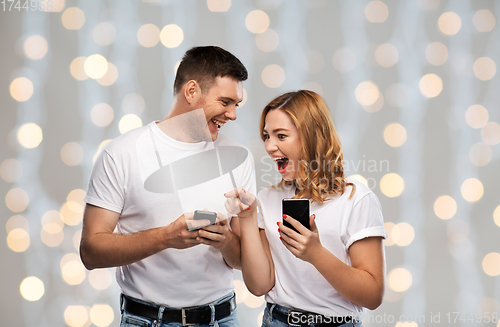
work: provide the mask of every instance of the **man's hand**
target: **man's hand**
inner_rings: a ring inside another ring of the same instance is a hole
[[[198,233],[199,237],[197,239],[200,243],[212,246],[220,250],[226,246],[229,242],[229,240],[232,235],[228,225],[228,221],[224,215],[220,213],[217,213],[217,223],[205,227],[199,230]]]
[[[220,213],[217,213],[217,221],[215,224],[207,226],[197,231],[198,236],[196,240],[200,243],[211,246],[219,250],[228,266],[237,269],[241,269],[240,244],[240,240],[239,236],[229,229],[228,221],[224,215]]]
[[[166,237],[165,239],[167,248],[172,248],[183,249],[191,247],[202,243],[197,239],[199,234],[197,230],[193,231],[189,231],[187,227],[205,226],[210,222],[207,220],[193,220],[194,213],[192,212],[185,213],[169,225],[166,228]]]

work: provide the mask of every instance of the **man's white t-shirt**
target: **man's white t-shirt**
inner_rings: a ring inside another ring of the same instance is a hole
[[[259,228],[265,229],[275,267],[275,285],[266,296],[266,301],[286,307],[294,308],[330,316],[352,316],[361,320],[364,309],[341,296],[318,271],[314,266],[309,263],[297,258],[284,246],[279,238],[277,223],[282,221],[282,198],[292,198],[295,194],[295,188],[284,187],[278,190],[270,187],[258,192],[259,214]],[[322,204],[315,202],[310,205],[310,214],[316,214],[315,222],[317,226],[321,243],[330,252],[347,265],[351,265],[348,248],[355,242],[367,237],[379,236],[386,238],[380,204],[375,194],[363,184],[353,180],[347,179],[356,185],[356,190],[353,197],[349,199],[352,187],[347,185],[343,196],[331,196],[332,200],[326,201]]]
[[[153,122],[148,125],[129,132],[108,143],[97,158],[92,173],[85,201],[90,204],[120,213],[116,231],[121,234],[130,234],[157,227],[166,226],[180,217],[183,213],[206,209],[227,215],[224,193],[233,190],[235,186],[256,193],[254,165],[252,154],[239,143],[219,133],[216,142],[183,143],[169,137]],[[233,271],[225,262],[220,252],[213,247],[201,244],[187,249],[167,249],[137,262],[117,268],[116,278],[124,294],[146,301],[177,308],[201,305],[215,300],[229,293],[233,288]],[[243,149],[248,153],[242,158],[230,158],[229,164],[232,175],[227,171],[228,163],[215,152],[228,154],[226,150]]]

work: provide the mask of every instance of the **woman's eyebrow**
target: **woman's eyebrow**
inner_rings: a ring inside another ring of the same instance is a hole
[[[288,129],[282,128],[276,128],[278,129],[274,129],[273,132],[273,133],[277,133],[281,131],[289,131]],[[264,129],[263,129],[263,133],[269,133]]]

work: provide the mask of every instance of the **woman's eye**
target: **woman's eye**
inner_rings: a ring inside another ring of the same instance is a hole
[[[263,134],[263,138],[265,139],[268,139],[269,137],[269,135],[267,134]]]
[[[283,134],[282,134],[278,134],[278,138],[281,139],[283,139],[287,136]]]

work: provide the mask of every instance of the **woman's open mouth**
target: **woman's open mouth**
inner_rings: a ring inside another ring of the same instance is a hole
[[[272,159],[277,163],[279,172],[281,174],[285,173],[286,169],[286,168],[288,165],[289,159],[285,157],[276,157]]]

